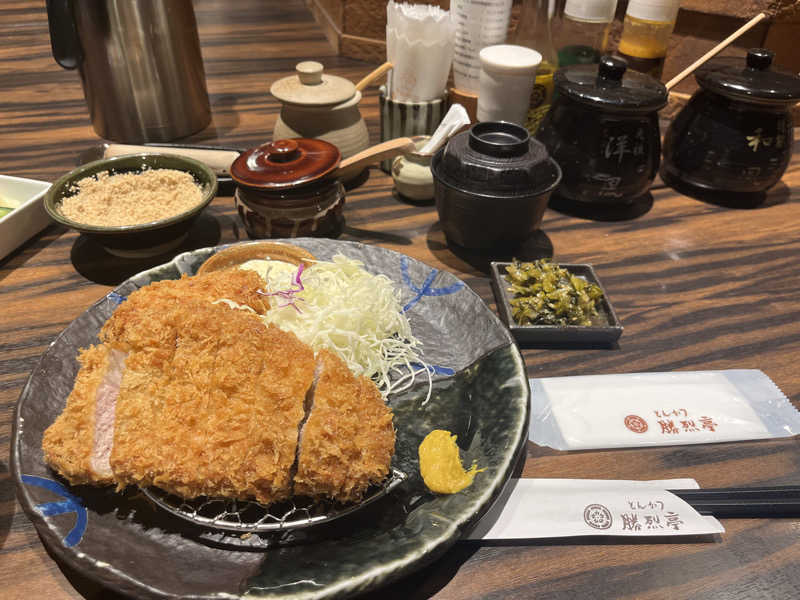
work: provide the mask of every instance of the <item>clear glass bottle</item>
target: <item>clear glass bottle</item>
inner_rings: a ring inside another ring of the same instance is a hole
[[[623,30],[617,50],[617,54],[626,60],[630,68],[651,75],[657,79],[661,78],[670,36],[674,28],[679,8],[680,0],[630,0],[623,23]]]
[[[520,17],[511,43],[534,49],[542,55],[542,61],[537,69],[531,99],[527,122],[525,126],[531,134],[535,133],[548,110],[552,101],[553,91],[553,76],[558,64],[557,54],[554,47],[551,34],[549,4],[548,0],[523,0]]]
[[[607,49],[609,29],[614,17],[617,0],[566,0],[562,15],[553,26],[553,33],[558,42],[558,66],[562,67],[577,64],[586,64],[597,63]]]

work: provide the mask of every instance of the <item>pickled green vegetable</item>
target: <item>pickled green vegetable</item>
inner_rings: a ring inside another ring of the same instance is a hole
[[[509,291],[513,293],[513,297],[510,301],[514,321],[520,325],[591,325],[594,317],[598,314],[597,303],[603,296],[601,289],[596,285],[572,274],[568,270],[543,259],[532,262],[521,262],[516,259],[506,269],[507,273],[505,278],[510,284]]]

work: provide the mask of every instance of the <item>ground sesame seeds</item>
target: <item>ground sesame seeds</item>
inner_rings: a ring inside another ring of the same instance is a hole
[[[184,213],[202,202],[203,198],[202,190],[190,173],[172,169],[147,169],[137,173],[112,174],[105,172],[79,180],[73,187],[74,195],[62,199],[59,210],[64,217],[79,223],[96,226],[117,226],[138,225],[161,220]]]

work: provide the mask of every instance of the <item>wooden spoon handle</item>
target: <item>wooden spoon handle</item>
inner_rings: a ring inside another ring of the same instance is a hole
[[[236,151],[156,146],[116,144],[112,143],[107,146],[104,153],[105,158],[129,154],[146,153],[156,153],[185,156],[199,161],[205,164],[218,175],[228,175],[230,171],[230,166],[239,155]]]
[[[385,62],[367,75],[356,84],[355,88],[357,91],[361,91],[374,81],[394,67],[391,62]]]
[[[370,164],[377,163],[387,159],[392,158],[400,154],[413,151],[416,147],[413,139],[408,137],[403,137],[390,140],[368,148],[340,162],[339,170],[348,169],[352,169],[355,171]]]

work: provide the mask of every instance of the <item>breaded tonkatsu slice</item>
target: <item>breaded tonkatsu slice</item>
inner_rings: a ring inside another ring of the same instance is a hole
[[[358,501],[371,484],[380,483],[388,473],[395,445],[395,434],[391,413],[373,382],[365,377],[355,377],[340,358],[328,350],[321,350],[317,356],[319,373],[313,396],[313,406],[301,434],[297,471],[294,480],[294,494],[314,497],[330,497],[342,502]]]
[[[170,320],[160,315],[173,314],[183,312],[187,303],[194,301],[212,303],[225,299],[247,306],[258,314],[264,314],[269,308],[269,302],[257,291],[265,285],[260,276],[253,271],[230,269],[191,277],[184,276],[180,279],[154,282],[131,293],[126,300],[118,307],[102,329],[100,337],[103,342],[117,342],[127,347],[148,347],[169,342],[174,329],[170,325]]]
[[[53,424],[45,431],[42,444],[45,460],[72,484],[113,484],[113,475],[108,464],[108,453],[113,433],[113,406],[117,391],[113,384],[115,380],[118,386],[126,355],[103,344],[83,350],[77,359],[81,366],[72,391],[67,399],[66,407]],[[103,445],[108,446],[103,453]],[[109,416],[108,407],[112,409]]]
[[[129,355],[116,406],[116,427],[110,461],[118,485],[157,486],[187,499],[201,495],[255,499],[265,504],[291,496],[290,470],[295,460],[298,428],[304,416],[304,398],[312,383],[315,365],[313,351],[292,334],[264,324],[252,313],[202,301],[184,302],[184,311],[171,316],[176,333],[174,354],[167,360],[161,346],[134,351]]]

